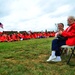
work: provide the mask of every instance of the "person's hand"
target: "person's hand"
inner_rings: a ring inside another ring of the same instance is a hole
[[[63,34],[62,33],[62,31],[59,31],[59,35]]]

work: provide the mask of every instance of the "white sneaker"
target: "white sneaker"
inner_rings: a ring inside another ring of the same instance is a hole
[[[56,62],[60,62],[61,61],[61,57],[60,59],[57,58],[50,61]]]
[[[48,60],[46,61],[48,62],[56,58],[56,56],[50,56]]]

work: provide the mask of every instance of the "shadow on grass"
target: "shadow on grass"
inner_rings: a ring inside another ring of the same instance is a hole
[[[68,55],[62,55],[63,64],[65,61],[66,65],[69,65],[71,67],[75,67],[75,63],[74,59],[75,61],[75,56],[72,56],[68,64],[67,63],[70,56],[70,54]]]
[[[67,64],[68,59],[65,59],[63,62],[67,63],[66,64],[67,65],[71,67],[75,67],[75,63],[74,59],[70,60],[68,64]]]
[[[69,65],[71,67],[75,67],[75,62],[71,62],[70,60],[69,64],[66,65]]]
[[[55,62],[51,61],[47,62],[48,61],[42,61],[41,63],[53,64],[54,66],[54,64],[59,65],[59,66],[64,64],[65,63],[59,62]]]

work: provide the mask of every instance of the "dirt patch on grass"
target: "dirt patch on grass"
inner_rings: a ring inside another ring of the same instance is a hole
[[[46,54],[40,54],[37,59],[33,59],[32,62],[36,62],[37,63],[41,62],[45,62],[45,60],[47,56]]]
[[[14,63],[15,64],[19,62],[19,61],[12,58],[13,59],[5,59],[5,61]]]

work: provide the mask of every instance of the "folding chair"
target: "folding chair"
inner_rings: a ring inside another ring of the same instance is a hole
[[[61,50],[68,49],[68,50],[71,49],[72,51],[69,58],[67,62],[68,65],[73,54],[75,56],[74,52],[75,48],[75,46],[74,46],[62,45],[61,48]]]

